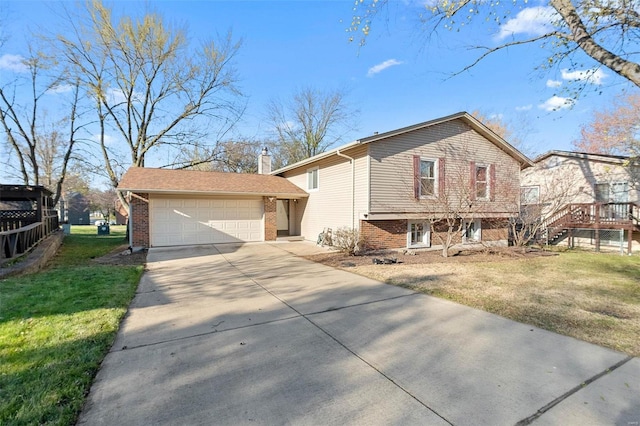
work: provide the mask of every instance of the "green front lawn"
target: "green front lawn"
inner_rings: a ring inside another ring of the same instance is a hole
[[[61,425],[74,424],[99,365],[112,344],[120,322],[133,296],[143,270],[143,266],[100,265],[91,260],[111,251],[124,243],[124,227],[112,227],[110,236],[96,236],[96,226],[72,227],[72,235],[66,237],[59,253],[48,268],[38,273],[0,281],[0,425],[50,424]]]

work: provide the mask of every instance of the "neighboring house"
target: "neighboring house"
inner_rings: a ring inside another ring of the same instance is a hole
[[[531,165],[530,160],[470,115],[464,112],[361,139],[270,173],[270,165],[264,166],[265,152],[259,159],[261,175],[159,169],[131,168],[122,178],[118,190],[127,193],[131,203],[132,246],[162,246],[241,241],[266,241],[288,236],[297,236],[313,241],[325,230],[345,227],[358,230],[373,248],[429,247],[437,244],[446,232],[445,219],[451,218],[463,229],[454,236],[454,242],[478,242],[506,244],[508,237],[508,220],[518,214],[520,193],[520,169]]]
[[[77,192],[73,192],[64,196],[62,205],[63,205],[64,216],[63,221],[73,225],[91,225],[90,214],[90,203],[88,198],[82,194]]]
[[[307,197],[306,192],[281,177],[267,175],[143,168],[135,167],[129,169],[121,179],[118,190],[126,193],[130,203],[130,244],[134,247],[148,247],[274,240],[277,235],[277,210],[283,201],[294,201]]]
[[[627,250],[631,250],[633,240],[638,245],[640,234],[638,225],[640,192],[639,187],[640,167],[632,164],[630,157],[565,151],[551,151],[534,159],[534,167],[524,170],[522,176],[522,205],[539,206],[545,230],[545,238],[551,243],[557,243],[571,237],[568,244],[581,245],[599,245],[627,246]]]
[[[438,244],[446,233],[445,218],[454,219],[463,230],[454,236],[454,243],[465,242],[507,243],[509,218],[516,216],[519,210],[520,169],[531,165],[530,160],[469,114],[464,112],[380,134],[373,135],[272,172],[307,190],[309,197],[299,200],[290,211],[292,219],[289,231],[311,240],[328,227],[334,231],[342,227],[358,229],[371,248],[429,247]]]

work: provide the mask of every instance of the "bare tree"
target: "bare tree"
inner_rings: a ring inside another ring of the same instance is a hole
[[[184,168],[211,171],[218,171],[240,173],[256,173],[258,169],[258,156],[261,151],[264,144],[257,141],[241,139],[233,139],[220,142],[213,147],[199,146],[184,146],[177,160],[185,164]]]
[[[440,159],[426,161],[417,156],[414,157],[414,198],[419,205],[421,213],[430,221],[431,233],[442,247],[442,256],[447,257],[452,246],[465,240],[471,242],[474,238],[472,231],[476,219],[502,221],[506,230],[508,218],[516,216],[518,212],[519,185],[510,176],[518,170],[502,162],[497,156],[482,154],[471,143],[443,144]]]
[[[238,103],[240,94],[236,86],[236,72],[232,62],[240,46],[240,42],[234,42],[230,33],[219,41],[208,41],[195,50],[189,43],[185,31],[167,26],[161,15],[148,13],[138,19],[125,16],[115,20],[111,9],[98,0],[94,0],[87,3],[82,15],[78,18],[67,11],[69,33],[57,35],[57,39],[61,54],[94,103],[98,126],[97,138],[103,158],[105,169],[113,187],[117,186],[121,175],[128,166],[144,166],[147,156],[163,147],[179,149],[188,144],[197,145],[215,129],[222,134],[235,123],[242,110]],[[120,152],[110,141],[114,138],[123,144],[125,153]],[[126,200],[120,199],[123,205],[127,205]],[[175,167],[181,166],[170,162]]]
[[[560,167],[552,167],[543,161],[522,172],[522,186],[520,190],[519,216],[511,219],[509,223],[511,235],[515,246],[525,247],[536,240],[546,228],[547,224],[545,219],[552,216],[568,204],[575,201],[584,190],[581,186],[581,181],[575,177],[584,173],[577,164]],[[504,187],[504,191],[511,190]]]
[[[346,101],[346,93],[342,90],[336,90],[324,92],[308,87],[299,90],[287,101],[276,99],[271,100],[267,107],[268,120],[273,126],[276,132],[280,146],[279,151],[286,165],[291,164],[326,151],[331,146],[342,140],[343,136],[349,131],[353,129],[357,112],[349,107]]]
[[[505,120],[501,114],[494,114],[478,110],[474,110],[470,114],[476,118],[504,140],[526,155],[530,156],[534,154],[534,149],[529,143],[527,139],[531,134],[535,132],[528,117],[521,112],[516,116],[514,120]]]
[[[622,97],[618,97],[613,104],[599,111],[594,111],[592,120],[581,128],[580,138],[573,142],[575,148],[581,151],[591,153],[626,155],[637,158],[640,154],[640,93],[632,93]]]
[[[639,4],[637,0],[626,1],[604,0],[549,0],[549,6],[530,5],[526,0],[509,2],[486,2],[482,0],[439,0],[426,3],[419,16],[429,35],[439,30],[456,31],[463,30],[474,22],[483,22],[501,41],[495,46],[471,46],[480,51],[479,56],[462,70],[470,69],[488,56],[508,48],[534,43],[548,49],[550,53],[542,67],[546,68],[559,64],[566,64],[567,69],[577,71],[576,67],[583,59],[575,60],[577,52],[581,52],[590,57],[596,65],[606,67],[640,88],[640,66],[637,62],[637,48],[640,23]],[[364,43],[371,30],[373,20],[388,0],[367,0],[356,3],[354,15],[350,28],[351,32],[360,33],[360,44]],[[535,25],[529,27],[526,36],[521,36],[513,30],[514,19],[534,16]],[[597,70],[593,69],[582,73],[580,80],[596,77]]]
[[[54,192],[53,201],[55,205],[60,198],[68,166],[75,146],[78,141],[77,135],[83,125],[78,122],[79,87],[77,82],[65,80],[64,70],[57,69],[55,61],[39,52],[32,52],[31,57],[23,61],[25,71],[29,76],[25,83],[19,76],[0,88],[0,122],[12,154],[7,165],[17,172],[24,184],[44,185]],[[56,91],[63,83],[70,94],[67,104],[62,99],[58,103],[60,109],[69,108],[62,120],[52,125],[46,122],[46,112],[42,106],[43,96]],[[23,89],[28,88],[29,97],[17,95]]]
[[[90,189],[88,193],[89,204],[91,211],[99,212],[105,220],[109,220],[114,213],[115,215],[115,205],[118,198],[115,189],[111,188],[106,190]]]

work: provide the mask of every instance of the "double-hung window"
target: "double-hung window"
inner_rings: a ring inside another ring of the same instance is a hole
[[[430,197],[436,195],[436,162],[433,160],[426,160],[420,159],[420,197]]]
[[[316,167],[307,170],[307,189],[310,190],[317,190],[319,186],[319,169],[320,168]]]
[[[475,173],[476,177],[475,180],[476,186],[475,191],[476,189],[476,195],[477,199],[488,199],[488,185],[489,181],[488,170],[488,166],[476,165],[476,169]]]

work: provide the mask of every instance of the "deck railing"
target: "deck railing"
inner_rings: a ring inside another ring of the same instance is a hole
[[[618,227],[635,225],[637,227],[640,223],[640,205],[636,203],[625,202],[623,203],[583,203],[569,204],[549,217],[546,221],[546,228],[553,228],[585,226],[613,226]]]
[[[43,215],[42,221],[30,223],[17,228],[0,232],[0,259],[4,260],[15,258],[27,252],[54,231],[58,230],[59,226],[58,216],[56,210],[46,210]]]

